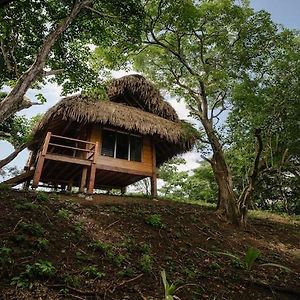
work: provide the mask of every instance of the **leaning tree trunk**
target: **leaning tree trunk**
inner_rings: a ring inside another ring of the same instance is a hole
[[[209,141],[213,151],[213,156],[209,161],[212,167],[215,179],[217,183],[218,189],[218,200],[217,213],[221,216],[233,223],[239,226],[240,222],[239,210],[236,197],[233,191],[232,177],[231,176],[229,167],[226,162],[222,146],[213,128],[212,123],[207,118],[202,119],[202,123],[206,132]]]
[[[1,160],[0,161],[0,169],[7,165],[9,163],[21,152],[26,148],[30,146],[32,143],[33,142],[28,142],[23,144],[17,148],[10,154],[5,158]]]
[[[69,25],[76,17],[83,8],[91,3],[91,0],[87,0],[81,1],[77,0],[74,5],[69,15],[60,22],[56,27],[46,38],[38,53],[34,62],[28,70],[18,79],[17,83],[10,93],[8,94],[0,104],[0,124],[13,114],[22,109],[27,108],[30,106],[26,100],[24,103],[24,96],[27,91],[35,80],[42,74],[46,61],[52,47],[57,40],[60,35],[64,32]]]

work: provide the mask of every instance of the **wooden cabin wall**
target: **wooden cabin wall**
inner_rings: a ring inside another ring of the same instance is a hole
[[[142,162],[138,162],[104,156],[101,155],[102,143],[101,132],[102,134],[102,127],[95,125],[91,128],[90,141],[99,143],[99,154],[97,159],[97,163],[98,167],[97,168],[101,169],[101,166],[105,166],[115,168],[121,168],[128,171],[133,174],[135,173],[140,175],[145,174],[145,176],[152,176],[153,172],[152,148],[150,137],[143,137],[142,154]]]

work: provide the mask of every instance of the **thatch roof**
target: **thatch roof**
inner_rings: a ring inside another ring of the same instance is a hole
[[[128,75],[111,81],[108,87],[108,91],[107,91],[109,99],[114,102],[119,102],[128,103],[129,105],[137,107],[172,121],[178,121],[178,117],[176,112],[172,106],[167,102],[163,98],[158,88],[152,83],[140,75],[136,74],[134,75]]]
[[[180,121],[174,122],[148,112],[143,111],[140,109],[123,104],[109,101],[104,101],[96,100],[87,96],[78,95],[64,98],[53,107],[49,109],[35,128],[33,134],[36,138],[46,131],[48,126],[51,121],[59,119],[64,120],[71,120],[80,123],[99,123],[103,125],[107,124],[130,131],[139,133],[143,135],[147,135],[156,136],[171,143],[179,143],[185,134],[184,127]]]
[[[113,80],[108,90],[109,100],[101,100],[85,95],[77,95],[64,98],[54,106],[48,110],[33,131],[33,139],[34,143],[29,150],[34,150],[38,148],[47,132],[50,131],[55,134],[62,134],[65,130],[66,126],[72,122],[77,123],[73,126],[79,130],[82,126],[95,123],[108,126],[143,135],[153,136],[158,153],[158,165],[175,155],[190,150],[194,144],[197,136],[196,132],[191,125],[179,120],[175,110],[164,100],[155,86],[140,75],[130,75],[119,79]]]

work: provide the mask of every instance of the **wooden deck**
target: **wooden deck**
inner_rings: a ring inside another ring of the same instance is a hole
[[[147,177],[151,177],[154,185],[156,186],[156,178],[153,179],[153,172],[155,165],[151,170],[130,169],[123,165],[109,164],[102,164],[99,158],[99,147],[98,142],[93,142],[51,134],[49,131],[46,136],[43,144],[35,157],[34,161],[30,162],[27,168],[34,171],[32,183],[32,187],[35,188],[41,185],[55,188],[59,186],[64,189],[70,190],[74,187],[78,187],[80,192],[85,192],[92,194],[95,188],[100,189],[114,188],[123,189],[127,186],[140,180]],[[156,191],[156,187],[154,187],[153,194],[155,195]],[[152,162],[155,164],[155,160]]]

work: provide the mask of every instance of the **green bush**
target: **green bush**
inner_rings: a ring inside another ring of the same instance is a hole
[[[90,266],[84,267],[82,270],[83,273],[89,277],[95,279],[97,278],[98,279],[105,277],[105,273],[98,270],[96,265],[92,265]]]
[[[38,238],[36,242],[36,245],[38,249],[42,249],[44,250],[48,248],[49,244],[49,240],[44,238]]]
[[[98,241],[95,241],[93,242],[89,244],[88,243],[88,247],[93,249],[95,251],[97,250],[103,253],[107,253],[111,247],[109,244]]]
[[[143,254],[139,261],[139,265],[142,271],[146,273],[148,273],[152,270],[153,264],[153,260],[152,256],[151,256],[148,254]]]
[[[34,203],[28,202],[24,202],[26,203],[20,203],[15,206],[17,208],[15,209],[24,210],[31,210],[29,211],[35,210],[39,208],[39,205],[38,205]]]
[[[10,186],[4,183],[0,183],[0,191],[9,191],[10,190]]]
[[[55,267],[53,266],[51,262],[47,261],[39,260],[39,261],[31,265],[26,265],[26,270],[23,272],[18,276],[12,278],[11,285],[14,285],[20,288],[30,288],[32,285],[34,280],[36,279],[45,278],[49,278],[53,277],[56,271]]]
[[[25,233],[30,234],[34,236],[39,236],[43,234],[44,232],[44,230],[42,226],[38,223],[34,223],[32,224],[24,222],[21,222],[19,225],[19,226]]]
[[[57,216],[62,219],[68,220],[70,218],[71,212],[69,210],[62,208],[57,212]]]
[[[12,261],[11,257],[12,249],[4,246],[0,248],[0,266],[2,266],[2,267],[6,265],[11,263]]]
[[[49,199],[49,195],[46,193],[42,191],[38,191],[36,194],[36,199],[41,202],[44,202],[48,200]]]
[[[148,216],[147,216],[145,221],[146,223],[147,224],[153,226],[153,227],[162,229],[166,227],[165,226],[162,222],[161,217],[159,214],[153,214]]]

